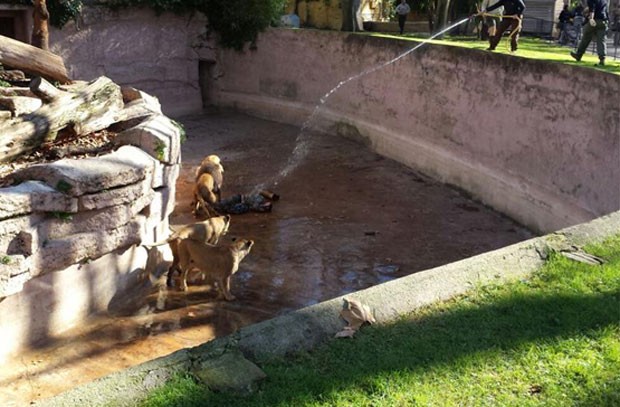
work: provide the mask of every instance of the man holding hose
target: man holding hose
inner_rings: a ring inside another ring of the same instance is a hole
[[[482,14],[492,11],[500,7],[504,7],[503,17],[499,25],[495,34],[489,39],[490,43],[488,50],[494,50],[500,41],[504,33],[505,32],[510,29],[511,33],[510,37],[511,41],[511,52],[516,52],[518,47],[518,39],[521,28],[521,23],[523,16],[523,12],[525,9],[525,5],[523,0],[499,0],[488,8],[481,11]]]

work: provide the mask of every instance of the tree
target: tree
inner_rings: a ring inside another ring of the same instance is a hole
[[[45,50],[49,50],[49,32],[48,27],[49,13],[47,7],[46,0],[33,0],[33,30],[31,40],[31,45]]]

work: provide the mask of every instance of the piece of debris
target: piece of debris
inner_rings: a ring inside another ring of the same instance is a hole
[[[356,300],[345,298],[343,308],[340,314],[341,316],[348,324],[342,331],[336,333],[335,337],[339,338],[352,337],[360,328],[363,324],[368,323],[372,324],[376,322],[371,310],[368,306],[363,304]]]
[[[561,250],[560,252],[564,257],[580,262],[592,265],[603,265],[606,261],[601,258],[588,253],[584,251],[576,246],[571,246],[570,249]]]
[[[363,233],[367,236],[373,236],[377,235],[377,232],[375,231],[366,231]]]

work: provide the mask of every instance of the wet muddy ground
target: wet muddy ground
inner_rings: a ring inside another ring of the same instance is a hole
[[[228,334],[246,325],[422,270],[448,263],[524,240],[532,236],[528,230],[502,215],[470,199],[462,193],[371,152],[364,146],[353,141],[330,135],[304,134],[308,153],[285,178],[277,176],[289,161],[299,133],[299,128],[258,119],[230,111],[210,111],[203,114],[181,118],[189,137],[182,147],[183,166],[177,185],[177,205],[170,224],[177,225],[195,221],[190,210],[193,171],[205,155],[218,154],[225,168],[222,198],[238,193],[252,193],[258,185],[271,190],[280,196],[270,213],[249,213],[233,216],[229,233],[223,243],[234,237],[254,239],[256,243],[233,279],[231,292],[238,298],[231,302],[224,301],[209,284],[193,285],[186,294],[163,286],[132,292],[128,303],[121,309],[114,307],[114,313],[95,316],[90,323],[71,331],[56,341],[4,365],[0,373],[0,406],[24,405],[129,366]]]

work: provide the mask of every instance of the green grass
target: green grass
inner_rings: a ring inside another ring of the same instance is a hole
[[[620,406],[620,235],[602,244],[588,248],[589,252],[609,261],[603,266],[594,266],[576,262],[553,254],[547,264],[530,278],[501,285],[483,286],[455,299],[424,308],[393,324],[380,326],[366,326],[352,339],[334,339],[325,346],[291,359],[276,361],[260,366],[268,376],[254,395],[242,396],[211,392],[188,377],[179,377],[167,386],[153,393],[143,406],[481,406]]]
[[[521,37],[519,40],[519,50],[512,56],[552,62],[556,62],[595,69],[615,74],[620,75],[620,60],[614,60],[608,56],[605,67],[594,66],[598,61],[598,56],[586,53],[580,62],[575,61],[570,55],[573,48],[559,46],[556,42],[530,37]],[[474,49],[485,50],[489,45],[488,41],[483,41],[470,37],[459,36],[453,37],[447,36],[440,40],[434,40],[428,41],[431,43],[463,47]],[[392,38],[416,40],[418,41],[426,38],[410,34],[402,36],[387,34],[381,34],[373,33],[368,35]],[[494,53],[510,54],[509,50],[509,46],[506,36],[498,45]]]

